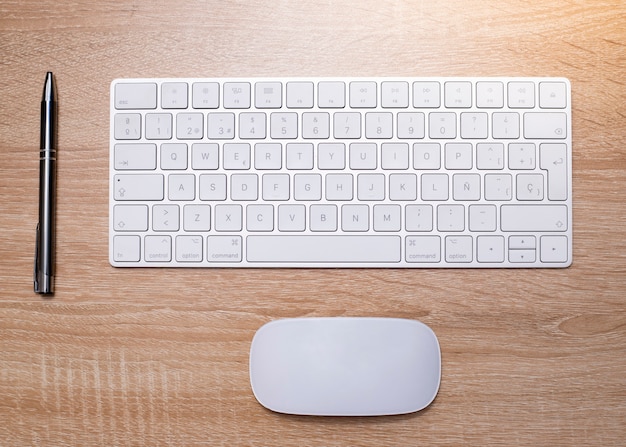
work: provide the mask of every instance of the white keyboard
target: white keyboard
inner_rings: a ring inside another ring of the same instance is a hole
[[[571,88],[567,78],[275,78],[269,79],[119,79],[112,82],[110,92],[110,175],[109,259],[112,266],[135,267],[481,267],[568,267],[572,261],[572,193]]]

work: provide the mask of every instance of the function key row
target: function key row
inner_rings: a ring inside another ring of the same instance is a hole
[[[350,82],[334,81],[294,81],[286,82],[261,81],[257,82],[195,82],[190,84],[186,82],[140,83],[119,83],[115,85],[115,108],[119,110],[146,109],[155,109],[159,106],[163,109],[217,109],[221,107],[225,109],[277,109],[284,108],[295,109],[330,108],[388,108],[392,109],[421,108],[486,108],[499,109],[503,107],[525,109],[535,108],[550,109],[563,109],[567,107],[567,86],[564,82],[554,81],[537,82],[527,81],[511,81],[506,83],[499,81],[445,81],[417,81],[410,83],[406,81],[354,81]]]

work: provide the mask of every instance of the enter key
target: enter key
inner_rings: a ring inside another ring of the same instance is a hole
[[[545,143],[540,145],[540,168],[548,171],[547,180],[547,194],[549,200],[567,200],[568,196],[568,180],[567,175],[568,171],[567,162],[567,145],[562,143]]]

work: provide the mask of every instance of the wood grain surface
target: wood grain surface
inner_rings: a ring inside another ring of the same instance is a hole
[[[559,445],[614,446],[626,444],[626,120],[626,5],[621,1],[345,1],[116,1],[2,0],[0,12],[0,446],[257,446]],[[353,76],[566,76],[572,81],[573,111],[574,265],[568,269],[514,270],[115,269],[108,264],[108,137],[109,84],[116,77]],[[430,407],[414,415],[380,418],[318,418],[277,415],[256,403],[248,381],[248,353],[253,334],[264,322],[283,317],[348,315],[416,318],[433,327],[442,348],[442,381],[439,395]],[[55,73],[59,98],[57,288],[52,300],[33,294],[32,277],[38,190],[39,105],[44,76],[49,69]]]

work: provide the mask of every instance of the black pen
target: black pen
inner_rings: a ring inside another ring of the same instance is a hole
[[[47,71],[45,81],[41,106],[40,162],[39,189],[39,222],[37,226],[36,248],[34,272],[34,289],[36,293],[45,294],[52,294],[54,290],[55,212],[56,164],[56,145],[57,105],[53,74]]]

